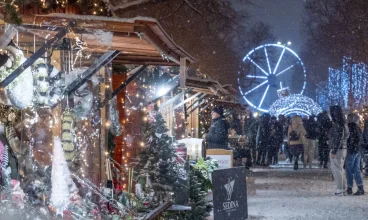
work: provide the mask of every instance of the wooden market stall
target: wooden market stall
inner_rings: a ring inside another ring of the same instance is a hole
[[[71,71],[70,64],[74,59],[82,67],[88,69],[108,53],[111,52],[110,57],[104,61],[103,65],[95,67],[100,83],[96,92],[99,98],[98,103],[104,103],[116,95],[120,121],[124,126],[125,122],[124,108],[125,103],[125,89],[124,83],[130,78],[136,77],[139,73],[135,72],[136,68],[132,68],[128,71],[122,71],[118,75],[115,71],[115,66],[129,65],[134,67],[140,64],[143,70],[146,65],[169,66],[180,66],[180,77],[184,79],[186,75],[187,64],[195,62],[194,58],[174,42],[155,19],[139,17],[129,19],[91,16],[57,13],[53,14],[35,15],[27,11],[22,16],[23,23],[19,26],[15,27],[2,22],[2,30],[14,29],[12,36],[16,44],[26,51],[26,58],[34,55],[51,39],[58,38],[45,49],[46,55],[52,48],[51,58],[55,67],[66,72]],[[111,123],[108,119],[108,105],[97,105],[101,109],[93,110],[98,112],[100,119],[101,128],[97,131],[100,138],[92,139],[90,144],[94,147],[89,159],[91,165],[86,168],[85,175],[91,178],[95,184],[105,184],[108,177],[106,176],[107,136],[108,127]],[[124,168],[129,163],[128,159],[134,149],[125,147],[124,133],[115,139],[117,145],[114,155],[114,160]],[[69,48],[72,52],[67,54],[60,47],[64,45],[56,42],[64,41],[68,43],[85,42],[80,50],[89,52],[96,59],[87,59],[86,57],[76,58],[78,51],[73,51],[74,48]],[[52,113],[59,121],[70,102],[65,100],[52,109]],[[79,126],[86,131],[86,136],[90,132],[96,132],[92,126],[93,118],[86,118]],[[62,133],[61,123],[55,123],[52,130],[52,137]],[[140,123],[135,123],[135,129],[140,129]],[[4,33],[1,40],[8,40]],[[59,35],[67,27],[65,35]],[[141,116],[137,115],[135,120],[140,120]],[[181,88],[185,89],[185,85],[181,82]],[[122,181],[125,185],[127,180]]]
[[[210,112],[213,106],[220,105],[229,110],[229,113],[241,113],[246,111],[247,106],[241,104],[234,96],[235,92],[231,85],[222,85],[217,81],[213,79],[209,76],[205,74],[199,74],[198,72],[197,76],[191,76],[186,78],[186,85],[190,92],[187,98],[194,97],[186,103],[187,131],[192,137],[201,138],[202,134],[209,128],[210,122]]]

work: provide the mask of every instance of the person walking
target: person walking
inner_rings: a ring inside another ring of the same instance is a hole
[[[327,112],[326,111],[322,113],[321,113],[317,116],[318,128],[318,137],[317,135],[318,141],[318,150],[320,163],[319,167],[322,168],[327,169],[328,159],[329,161],[329,155],[330,149],[328,144],[329,136],[329,132],[332,126],[332,123]]]
[[[368,176],[368,114],[366,114],[368,113],[364,114],[364,125],[363,136],[363,140],[362,155],[364,163],[365,163],[365,167],[363,167],[363,173],[365,168],[365,175]]]
[[[288,142],[290,154],[294,157],[294,170],[298,170],[298,164],[300,155],[303,151],[306,144],[306,137],[305,139],[306,132],[305,127],[304,129],[302,118],[299,116],[294,116],[291,120],[291,124],[288,129]]]
[[[316,143],[318,128],[318,124],[317,124],[315,116],[311,115],[309,118],[305,123],[305,128],[307,133],[306,135],[307,143],[305,147],[304,148],[304,163],[303,165],[305,169],[308,164],[309,168],[312,168],[312,163],[314,158],[314,154]]]
[[[270,143],[270,120],[271,116],[268,114],[263,114],[260,119],[260,123],[258,127],[257,136],[256,141],[257,139],[257,149],[258,151],[257,164],[265,166],[267,166],[267,154],[269,149]]]
[[[227,149],[228,141],[228,133],[229,125],[225,118],[223,114],[224,112],[223,107],[221,106],[215,106],[213,109],[211,114],[212,118],[212,123],[209,130],[208,134],[204,134],[204,138],[207,144],[207,148],[210,149],[216,148],[223,149]]]
[[[248,144],[251,154],[252,164],[255,164],[257,160],[257,140],[256,142],[257,137],[258,125],[259,124],[257,119],[253,117],[253,116],[250,112],[248,118],[245,118],[244,120],[244,124],[243,128],[245,136],[246,136],[248,141],[247,146]]]
[[[357,192],[353,195],[364,195],[364,189],[362,177],[360,168],[361,158],[360,149],[362,145],[362,131],[358,125],[359,121],[359,118],[357,114],[352,113],[348,115],[348,119],[349,137],[347,141],[347,154],[345,162],[346,173],[347,183],[347,194],[352,196],[353,180],[354,177],[356,184],[358,188]]]
[[[331,169],[334,179],[336,186],[336,190],[335,195],[344,195],[346,191],[346,183],[345,172],[343,168],[345,159],[347,152],[347,141],[349,137],[349,129],[345,121],[342,109],[340,106],[330,106],[330,113],[332,120],[333,124],[330,133],[330,144],[331,152],[330,150]]]
[[[280,123],[278,122],[276,117],[271,117],[270,126],[270,145],[268,155],[268,164],[273,165],[279,164],[278,163],[278,153],[281,147],[283,140],[283,129]]]

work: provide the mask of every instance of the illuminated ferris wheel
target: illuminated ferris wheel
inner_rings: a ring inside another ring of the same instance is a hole
[[[277,91],[287,87],[292,94],[303,94],[306,86],[306,70],[302,61],[294,51],[284,45],[279,44],[268,44],[262,45],[252,50],[244,57],[241,69],[238,74],[238,84],[239,90],[244,100],[248,103],[250,107],[262,112],[269,112],[269,108],[278,98]]]

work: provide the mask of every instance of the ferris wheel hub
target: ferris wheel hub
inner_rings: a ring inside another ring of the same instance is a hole
[[[278,87],[277,78],[275,74],[271,74],[267,76],[268,83],[270,87],[278,88],[276,87]]]

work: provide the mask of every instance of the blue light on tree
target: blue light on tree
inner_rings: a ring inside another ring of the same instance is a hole
[[[339,105],[345,108],[352,107],[353,109],[362,108],[362,106],[366,104],[366,98],[368,94],[367,87],[367,72],[368,68],[366,64],[354,62],[351,58],[347,57],[343,57],[343,64],[342,68],[338,69],[329,68],[329,79],[328,83],[329,91],[329,105]]]

